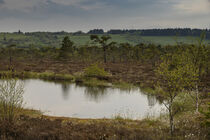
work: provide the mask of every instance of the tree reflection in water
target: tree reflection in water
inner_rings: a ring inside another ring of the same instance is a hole
[[[156,103],[157,102],[156,97],[151,95],[147,95],[148,105],[149,107],[153,107]]]
[[[108,91],[107,93],[107,88],[103,87],[89,87],[91,86],[85,88],[85,93],[86,97],[90,99],[91,100],[96,101],[94,102],[99,102],[104,99],[107,95]]]
[[[66,100],[68,99],[70,91],[69,93],[70,90],[70,87],[71,85],[67,83],[62,83],[61,86],[63,99]]]

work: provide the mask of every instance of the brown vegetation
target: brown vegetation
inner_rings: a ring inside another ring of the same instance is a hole
[[[105,71],[109,72],[112,76],[107,79],[109,82],[113,82],[122,81],[139,85],[146,86],[144,87],[152,86],[153,81],[155,80],[155,76],[154,71],[151,64],[147,64],[138,62],[124,62],[112,63],[108,62],[105,64],[99,64],[103,67],[104,67]],[[85,69],[87,67],[93,63],[89,62],[83,62],[67,61],[63,62],[63,61],[48,60],[44,60],[38,59],[40,60],[14,60],[14,67],[17,72],[26,72],[24,71],[33,72],[39,72],[37,73],[46,72],[61,73],[74,75],[78,73],[82,73]],[[0,61],[0,71],[4,71],[8,70],[8,61],[6,60],[2,60],[4,61]]]
[[[0,131],[1,139],[18,140],[66,140],[128,140],[155,140],[172,139],[169,134],[169,130],[167,124],[163,124],[161,121],[157,120],[145,119],[140,121],[119,119],[96,119],[98,120],[84,119],[63,118],[42,116],[36,117],[31,117],[24,115],[22,115],[15,125],[4,123],[0,124],[1,129]],[[208,139],[207,135],[208,128],[202,127],[198,120],[202,118],[198,117],[187,116],[183,118],[178,123],[177,130],[175,134],[174,139],[201,140]]]

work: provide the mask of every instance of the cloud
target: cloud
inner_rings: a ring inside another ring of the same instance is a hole
[[[58,15],[71,17],[72,16],[82,16],[82,14],[86,14],[82,9],[77,7],[73,5],[67,5],[59,4],[55,3],[50,0],[15,0],[17,1],[12,0],[8,0],[7,2],[0,7],[0,18],[15,18],[15,17],[19,19],[47,19],[54,16],[58,16]]]
[[[10,10],[14,10],[25,11],[27,9],[33,8],[33,6],[34,6],[41,2],[41,0],[6,0],[5,2],[4,0],[3,8],[9,9]]]
[[[20,18],[24,17],[33,18],[47,18],[51,17],[58,15],[63,16],[74,17],[79,16],[77,18],[90,16],[91,17],[105,17],[103,18],[114,16],[120,17],[123,16],[128,16],[145,15],[143,14],[150,15],[160,14],[167,13],[164,11],[170,10],[170,4],[172,3],[167,0],[14,0],[7,0],[0,9],[0,11],[6,14],[0,14],[2,18],[14,17],[16,16]]]
[[[181,0],[180,2],[175,5],[174,6],[175,9],[179,10],[183,13],[184,12],[186,14],[203,14],[210,13],[210,0]]]
[[[17,23],[21,28],[30,29],[35,29],[60,30],[58,29],[66,30],[64,29],[72,30],[76,29],[78,30],[96,28],[139,28],[164,27],[175,27],[173,26],[182,27],[205,27],[209,28],[210,18],[210,0],[142,0],[0,0],[0,29],[10,29],[6,23],[10,22],[10,26],[16,29]],[[197,24],[196,20],[199,20],[200,24]],[[6,24],[5,27],[1,24]]]
[[[0,7],[3,3],[4,5],[4,0],[0,0]]]

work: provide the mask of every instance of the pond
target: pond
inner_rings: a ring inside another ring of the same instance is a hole
[[[114,88],[107,88],[91,87],[79,86],[75,84],[63,84],[43,81],[41,80],[25,80],[25,90],[24,99],[26,108],[41,110],[44,114],[49,115],[65,117],[86,118],[113,118],[118,115],[129,118],[136,119],[145,117],[148,115],[157,116],[164,107],[158,101],[154,96],[150,96],[142,93],[140,89],[125,90]]]

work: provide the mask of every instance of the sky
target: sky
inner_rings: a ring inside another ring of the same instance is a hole
[[[20,30],[24,32],[39,31],[64,31],[73,32],[81,30],[86,32],[91,29],[104,29],[105,31],[111,29],[140,29],[163,28],[204,28],[210,28],[210,0],[0,0],[0,32],[12,32]]]

